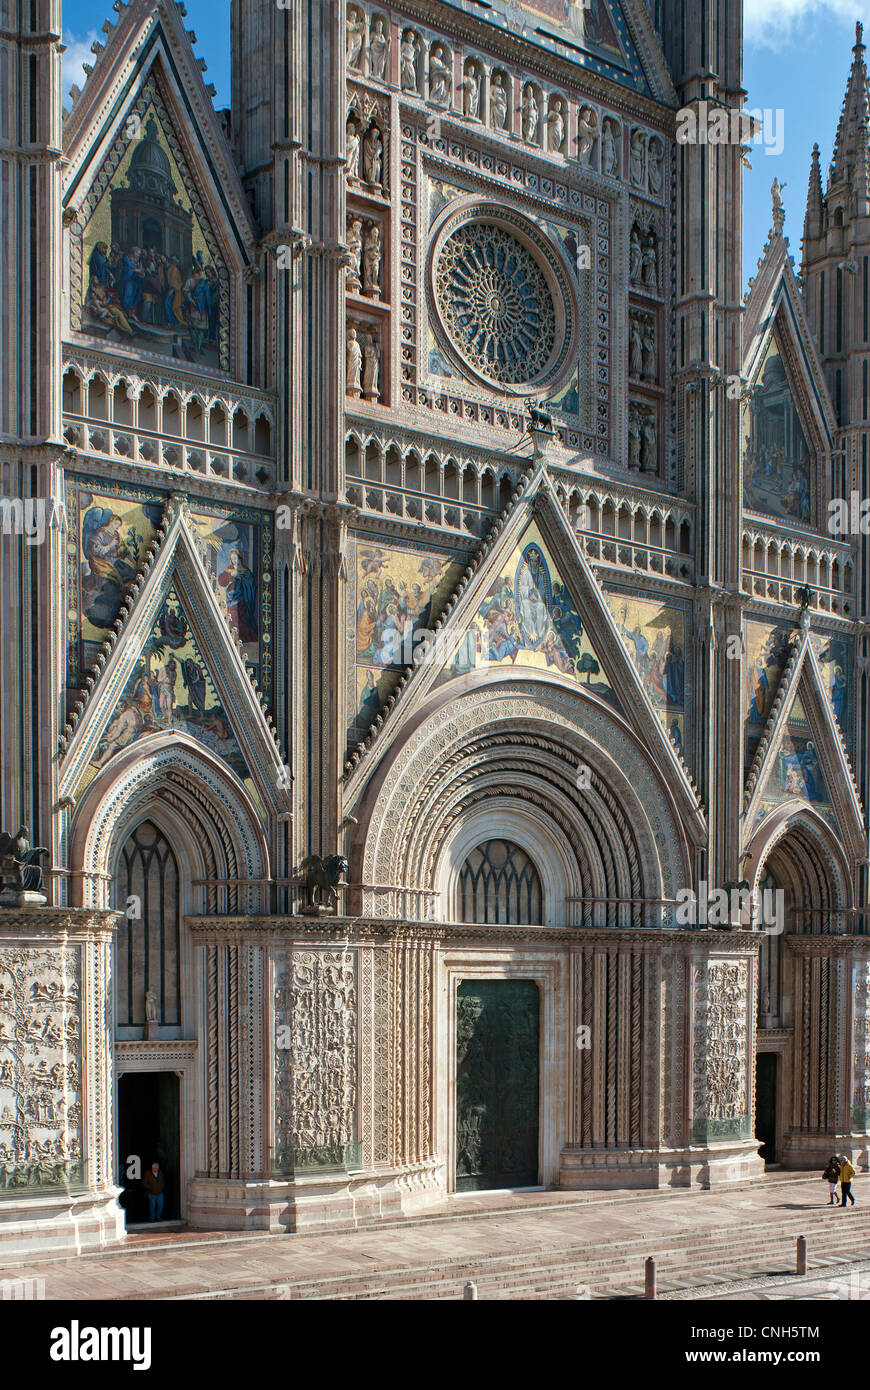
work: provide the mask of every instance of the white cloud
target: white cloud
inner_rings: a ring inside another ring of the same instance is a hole
[[[66,31],[63,36],[63,42],[66,47],[62,60],[62,85],[64,102],[68,104],[69,92],[72,85],[83,86],[85,77],[83,68],[85,63],[93,65],[97,58],[91,53],[91,46],[99,37],[95,29],[91,29],[83,38],[77,38],[71,31]]]
[[[796,31],[809,20],[835,17],[841,20],[854,20],[862,18],[862,0],[744,0],[744,30],[747,41],[782,48],[796,37]]]

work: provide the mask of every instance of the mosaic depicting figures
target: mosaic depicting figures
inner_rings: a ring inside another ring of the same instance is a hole
[[[686,689],[686,619],[683,610],[665,604],[631,599],[617,593],[609,593],[607,601],[629,654],[652,704],[659,712],[680,754],[684,753]]]
[[[94,774],[100,771],[116,753],[147,734],[169,730],[192,736],[229,764],[243,781],[250,777],[243,755],[175,590],[170,589],[136,667],[91,759]]]
[[[459,646],[437,682],[493,664],[550,669],[583,683],[584,688],[615,705],[617,699],[589,640],[572,594],[556,572],[538,529],[532,525],[500,575],[490,587]]]
[[[745,630],[746,711],[745,726],[747,745],[747,764],[752,760],[775,699],[783,669],[791,654],[793,633],[791,629],[775,628],[757,622],[747,622]]]
[[[611,58],[621,57],[621,49],[607,0],[520,0],[500,0],[494,7],[502,10],[511,25],[520,32],[524,27],[533,32],[544,22],[544,27],[566,34],[573,41]]]
[[[191,188],[176,142],[170,141],[152,99],[145,112],[127,117],[127,146],[86,227],[83,248],[83,328],[94,335],[200,365],[221,367],[221,340],[226,337],[226,324],[222,322],[221,281],[227,279],[212,239],[193,206]]]
[[[119,612],[125,588],[137,577],[146,553],[164,516],[164,497],[133,488],[110,493],[92,490],[86,481],[72,479],[67,487],[66,504],[70,525],[68,584],[70,600],[68,669],[70,685],[78,685],[84,672],[89,671]],[[190,514],[191,523],[200,541],[204,562],[215,583],[227,620],[243,645],[245,659],[252,668],[265,695],[271,691],[271,561],[272,531],[264,512],[243,508],[232,513],[198,510]]]
[[[852,649],[844,641],[826,634],[813,634],[811,639],[815,655],[826,686],[833,714],[841,732],[846,736],[851,726],[851,712],[849,694],[852,677]]]
[[[798,797],[810,802],[830,819],[834,814],[812,730],[801,701],[796,696],[789,716],[786,730],[777,755],[776,764],[765,785],[760,814],[762,815],[791,798]]]
[[[79,955],[77,948],[35,950],[29,946],[27,950],[11,947],[0,948],[0,1194],[17,1195],[24,1189],[65,1186],[79,1179],[82,1149]]]
[[[793,400],[784,362],[776,342],[772,340],[765,357],[760,376],[743,413],[744,447],[744,504],[749,509],[809,524],[813,521],[813,467],[803,428]]]
[[[430,629],[462,574],[462,565],[441,555],[392,549],[360,540],[356,546],[356,566],[348,604],[355,677],[355,714],[349,734],[362,738],[394,688],[401,672],[413,659],[415,633]]]

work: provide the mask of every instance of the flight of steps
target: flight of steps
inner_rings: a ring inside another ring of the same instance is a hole
[[[646,1255],[655,1256],[659,1296],[715,1286],[779,1276],[786,1282],[794,1276],[797,1235],[808,1237],[809,1273],[870,1261],[870,1211],[857,1207],[844,1212],[835,1207],[797,1213],[772,1211],[765,1221],[750,1220],[737,1227],[708,1228],[703,1222],[651,1238],[642,1235],[613,1242],[603,1241],[551,1251],[531,1250],[474,1259],[436,1259],[419,1268],[399,1268],[234,1289],[214,1290],[198,1297],[227,1298],[360,1300],[365,1299],[414,1300],[461,1299],[465,1281],[474,1280],[480,1299],[575,1298],[581,1286],[591,1298],[641,1297],[643,1293],[643,1266]]]

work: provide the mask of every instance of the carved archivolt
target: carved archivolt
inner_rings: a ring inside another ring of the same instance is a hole
[[[690,879],[685,835],[665,791],[644,751],[609,711],[560,688],[531,681],[479,690],[432,712],[393,753],[387,767],[365,798],[371,809],[362,816],[364,840],[355,851],[355,880],[373,888],[363,893],[364,911],[374,916],[393,916],[390,895],[373,887],[431,889],[429,916],[437,915],[437,865],[452,829],[487,792],[537,806],[538,815],[553,822],[554,839],[574,846],[577,885],[582,895],[591,887],[595,896],[670,898]],[[580,767],[588,769],[587,786],[577,786]],[[546,796],[541,798],[541,777],[549,784]]]

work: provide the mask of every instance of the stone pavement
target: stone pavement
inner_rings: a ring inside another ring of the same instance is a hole
[[[870,1184],[860,1176],[854,1185],[858,1206],[845,1212],[826,1207],[826,1188],[817,1177],[772,1175],[755,1184],[705,1191],[577,1193],[553,1192],[504,1193],[455,1198],[424,1217],[363,1228],[314,1234],[136,1233],[122,1250],[30,1263],[25,1271],[44,1280],[47,1299],[284,1298],[458,1298],[466,1277],[480,1281],[481,1297],[569,1297],[579,1284],[587,1297],[639,1297],[644,1255],[653,1254],[661,1264],[660,1293],[666,1297],[738,1298],[737,1279],[756,1287],[758,1297],[831,1297],[831,1292],[810,1293],[870,1258]],[[804,1280],[792,1275],[795,1234],[808,1235],[811,1274]],[[0,1280],[23,1274],[24,1266],[0,1266]]]

